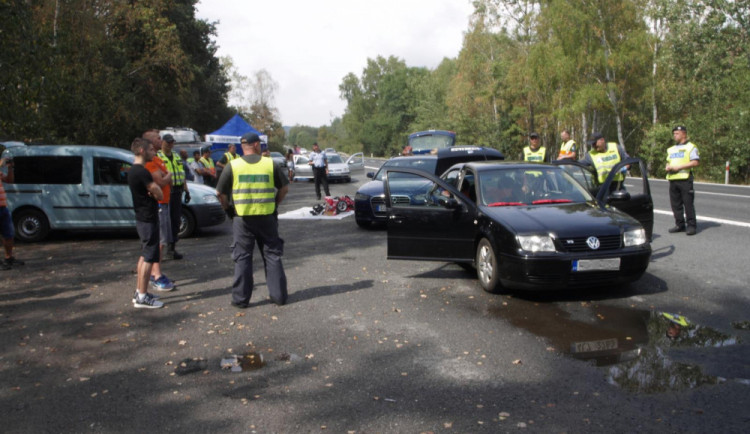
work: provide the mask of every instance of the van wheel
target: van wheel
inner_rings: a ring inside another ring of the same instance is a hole
[[[191,211],[190,211],[184,206],[181,211],[180,223],[180,227],[178,235],[179,238],[187,238],[193,235],[195,231],[196,227],[196,221]]]
[[[25,209],[14,213],[14,222],[16,238],[26,242],[37,242],[43,240],[49,233],[50,229],[47,217],[40,211],[33,209]]]
[[[475,261],[477,274],[480,284],[485,291],[492,293],[500,293],[502,290],[499,280],[498,260],[491,243],[487,238],[483,238],[478,244]]]

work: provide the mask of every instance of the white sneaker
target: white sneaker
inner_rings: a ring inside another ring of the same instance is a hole
[[[147,293],[143,300],[140,300],[137,296],[134,302],[134,308],[146,308],[153,309],[160,308],[164,306],[163,302],[159,301],[151,294]]]

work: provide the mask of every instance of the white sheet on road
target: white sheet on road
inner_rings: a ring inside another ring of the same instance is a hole
[[[312,207],[304,207],[294,211],[290,211],[279,215],[279,219],[335,219],[339,220],[351,215],[354,214],[354,211],[349,211],[336,215],[330,216],[322,214],[318,215],[313,215],[309,212],[312,210]]]

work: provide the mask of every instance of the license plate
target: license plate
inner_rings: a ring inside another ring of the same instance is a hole
[[[620,258],[611,258],[609,259],[576,260],[572,260],[572,271],[584,271],[607,270],[620,270]]]
[[[618,348],[618,342],[616,338],[602,340],[579,342],[574,342],[571,346],[571,353],[583,353],[603,351],[610,350]]]
[[[385,212],[386,210],[386,205],[382,204],[380,205],[376,205],[375,212]]]

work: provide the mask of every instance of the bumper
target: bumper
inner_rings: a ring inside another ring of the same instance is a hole
[[[503,255],[500,259],[500,282],[504,287],[516,289],[537,290],[560,290],[578,288],[600,287],[606,289],[638,280],[645,272],[648,266],[651,254],[651,247],[642,247],[605,255],[583,257],[570,255],[560,258],[537,258],[510,256]],[[620,258],[620,266],[618,270],[572,271],[572,260],[577,259],[611,259]]]
[[[182,205],[188,207],[193,213],[196,219],[196,225],[198,228],[212,226],[222,223],[226,220],[226,214],[220,204],[202,204],[198,205]]]

